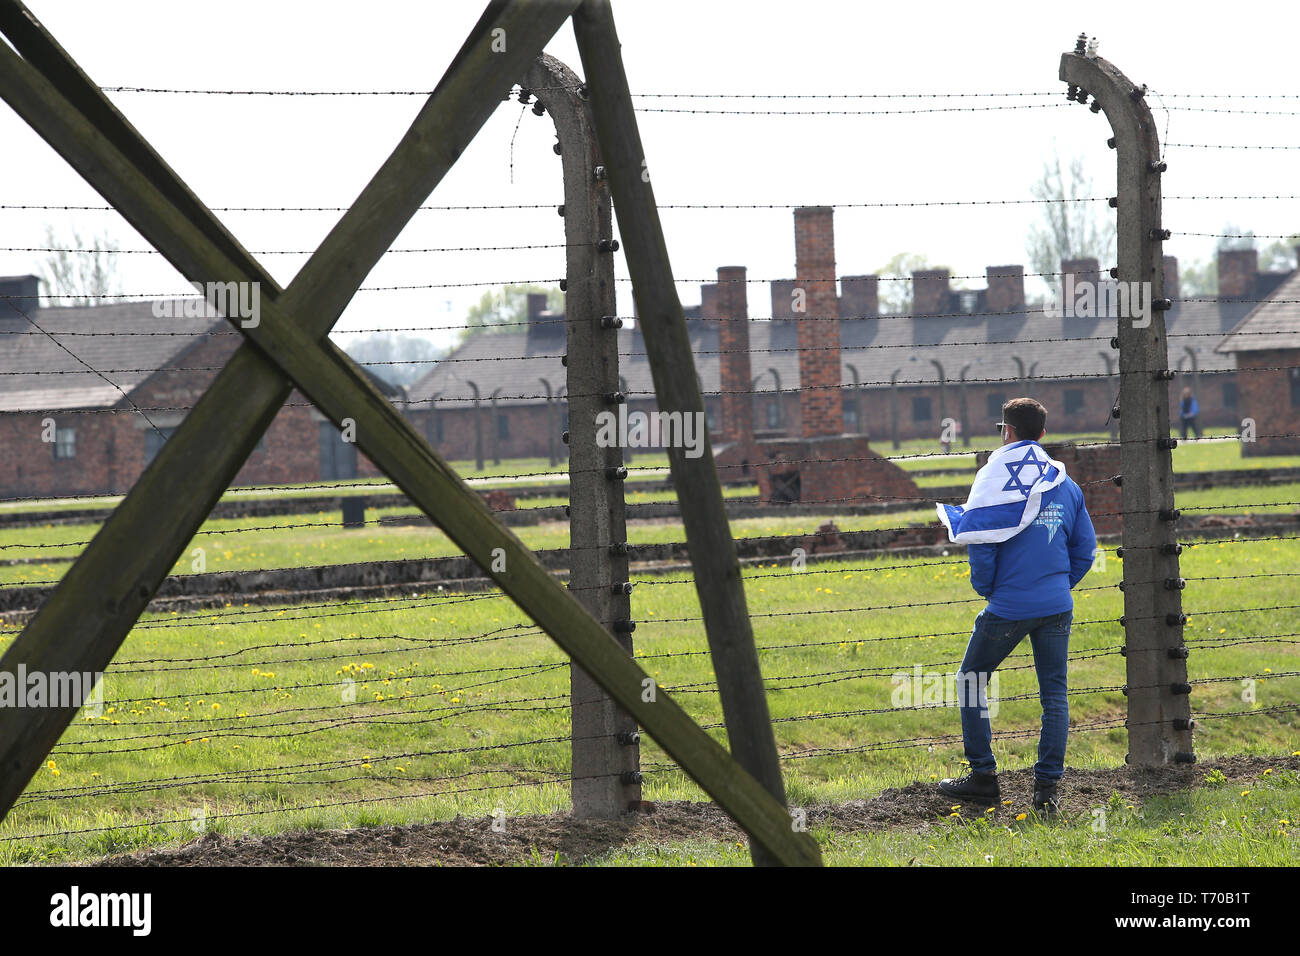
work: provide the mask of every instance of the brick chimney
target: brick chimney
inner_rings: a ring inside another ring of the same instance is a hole
[[[797,284],[795,280],[775,280],[770,283],[771,293],[771,314],[774,319],[791,319],[797,317],[792,308],[793,302],[793,297],[792,293]]]
[[[986,267],[987,287],[985,305],[988,312],[1023,312],[1025,306],[1024,267],[1020,265]]]
[[[833,208],[828,206],[800,207],[795,210],[796,285],[805,291],[806,312],[797,315],[800,379],[800,407],[803,438],[843,434],[843,411],[840,387],[842,380],[840,353],[839,314],[834,253]]]
[[[920,270],[913,273],[913,315],[937,315],[954,311],[949,308],[951,299],[949,287],[949,269],[937,269],[935,270]]]
[[[535,321],[547,310],[548,304],[548,297],[546,293],[527,293],[527,315],[530,323]]]
[[[23,314],[31,315],[40,305],[39,296],[40,279],[34,275],[0,276],[0,318],[21,318]],[[56,305],[63,300],[54,300]]]
[[[719,288],[717,284],[709,283],[700,285],[701,298],[700,313],[700,319],[714,319],[718,317]]]
[[[1177,257],[1165,255],[1163,259],[1163,273],[1164,297],[1176,300],[1180,297],[1178,262]]]
[[[878,280],[877,275],[841,277],[840,318],[848,318],[875,317],[879,315]]]
[[[718,314],[718,346],[720,353],[721,435],[722,441],[749,441],[753,439],[753,398],[751,392],[751,370],[746,278],[745,266],[719,267],[716,297]]]
[[[1256,290],[1256,278],[1258,270],[1258,252],[1253,248],[1247,249],[1227,249],[1218,251],[1218,289],[1220,298],[1243,298],[1253,296]]]
[[[1094,257],[1072,259],[1062,259],[1061,264],[1061,280],[1063,285],[1066,275],[1072,274],[1076,285],[1086,282],[1093,283],[1095,287],[1100,281],[1100,268],[1098,260]]]

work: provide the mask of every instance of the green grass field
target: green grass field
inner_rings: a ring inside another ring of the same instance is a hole
[[[0,863],[81,861],[136,848],[175,845],[203,832],[270,834],[296,829],[409,823],[503,810],[512,816],[568,809],[568,670],[565,656],[502,595],[435,592],[420,596],[281,607],[232,604],[211,613],[147,615],[129,636],[106,675],[104,711],[76,721],[0,830]],[[782,560],[746,569],[747,590],[792,806],[832,805],[960,772],[959,723],[954,709],[897,707],[893,692],[918,665],[926,676],[954,673],[980,601],[969,588],[966,563],[959,552],[945,557],[816,563],[799,573]],[[1247,787],[1212,785],[1137,807],[1111,806],[1112,825],[1101,840],[1085,818],[1051,826],[943,815],[922,831],[852,832],[813,828],[829,863],[1065,863],[1283,863],[1293,859],[1300,789],[1295,772],[1279,769]],[[1300,750],[1300,717],[1275,708],[1300,698],[1300,631],[1294,624],[1300,541],[1202,542],[1182,557],[1195,713],[1228,715],[1201,720],[1197,755],[1287,755]],[[334,510],[314,514],[207,522],[173,570],[192,574],[198,547],[208,572],[450,555],[458,549],[430,526],[376,526],[344,531]],[[1070,767],[1122,767],[1125,749],[1121,612],[1120,563],[1111,549],[1076,593]],[[642,576],[633,597],[636,654],[643,666],[720,740],[720,714],[693,585],[683,574]],[[1026,643],[1000,674],[997,752],[1004,769],[1031,766],[1036,742],[1036,685]],[[749,855],[732,840],[610,850],[587,863],[742,865]],[[1298,483],[1190,491],[1177,495],[1181,509],[1294,512]],[[98,529],[90,524],[0,530],[0,557],[71,557]],[[642,747],[646,800],[702,800],[703,794],[646,738]],[[1200,443],[1175,450],[1179,469],[1249,468],[1236,443]],[[807,534],[822,518],[774,516],[733,521],[736,537]],[[893,514],[833,518],[843,531],[933,522],[929,505]],[[548,522],[515,530],[532,549],[567,547],[567,522]],[[0,566],[4,584],[58,580],[67,563]],[[682,540],[680,524],[659,520],[629,526],[634,544]],[[629,502],[671,500],[672,494],[630,488]],[[414,513],[397,508],[368,511],[368,519]],[[1242,677],[1254,681],[1254,700],[1243,699]],[[525,502],[537,507],[564,503],[559,496]],[[0,651],[17,634],[13,627],[0,631]],[[753,486],[734,486],[731,496],[753,495]]]
[[[10,863],[90,858],[119,850],[175,843],[208,828],[231,833],[421,821],[502,809],[513,815],[567,808],[567,670],[563,654],[500,596],[438,595],[320,607],[236,607],[204,614],[151,616],[134,629],[107,675],[105,713],[75,723],[0,831],[0,859]],[[913,746],[908,739],[958,733],[954,710],[893,708],[894,673],[948,673],[956,669],[978,601],[969,589],[964,561],[943,559],[824,563],[796,573],[783,564],[750,569],[747,588],[793,805],[836,803],[959,771],[960,745]],[[1206,544],[1184,553],[1192,678],[1254,676],[1258,682],[1253,709],[1234,680],[1200,684],[1193,698],[1198,712],[1232,712],[1244,716],[1206,720],[1198,736],[1199,754],[1285,754],[1297,749],[1297,717],[1249,712],[1296,699],[1300,678],[1269,675],[1300,671],[1291,610],[1256,610],[1227,615],[1199,612],[1295,604],[1295,587],[1287,577],[1239,577],[1297,564],[1298,543],[1237,541]],[[1112,555],[1076,592],[1070,766],[1120,766],[1126,745],[1122,728],[1085,729],[1124,714],[1123,659],[1118,655],[1121,563]],[[634,596],[637,657],[706,727],[721,720],[692,585],[681,575],[643,579]],[[963,831],[950,823],[934,835],[860,835],[845,840],[823,833],[831,861],[903,861],[921,839],[946,841],[955,863],[975,847],[1015,837]],[[1010,732],[1035,727],[1033,671],[1023,648],[1002,673],[996,728]],[[648,740],[642,748],[647,800],[702,799],[701,793]],[[1031,764],[1034,740],[1015,736],[998,741],[999,758],[1008,769]],[[702,845],[675,850],[698,862],[742,862],[735,847]],[[1296,795],[1279,781],[1255,800],[1285,817]],[[1042,838],[1068,851],[1069,835]],[[1254,635],[1273,636],[1273,642],[1235,643]]]

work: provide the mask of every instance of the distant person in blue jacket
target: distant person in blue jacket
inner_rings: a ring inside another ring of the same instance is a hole
[[[1197,418],[1199,414],[1199,405],[1192,391],[1188,386],[1182,390],[1179,410],[1182,429],[1182,439],[1187,441],[1189,427],[1197,439],[1201,438],[1201,432],[1197,423]]]
[[[1039,442],[1045,432],[1046,408],[1033,398],[1014,398],[1003,406],[1002,421],[996,424],[1003,442],[979,471],[964,506],[938,504],[938,513],[953,542],[967,544],[972,588],[989,603],[978,615],[957,679],[965,755],[972,771],[963,777],[943,779],[938,787],[947,796],[991,806],[1000,801],[987,699],[988,680],[1026,635],[1030,637],[1043,712],[1033,794],[1033,808],[1048,813],[1058,810],[1058,783],[1063,775],[1068,731],[1067,664],[1073,605],[1071,590],[1085,577],[1093,562],[1097,539],[1078,484],[1067,476],[1063,465],[1049,457]]]

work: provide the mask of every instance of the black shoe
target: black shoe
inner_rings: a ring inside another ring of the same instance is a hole
[[[1034,810],[1046,814],[1054,814],[1059,812],[1059,802],[1056,781],[1044,781],[1036,778],[1034,784],[1032,804]]]
[[[996,805],[1000,798],[1000,790],[996,773],[983,773],[974,771],[960,778],[946,778],[940,781],[939,788],[945,795],[959,799],[991,805]]]

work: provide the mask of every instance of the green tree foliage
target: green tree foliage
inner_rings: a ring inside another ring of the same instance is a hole
[[[944,267],[932,265],[923,254],[903,252],[895,255],[883,266],[875,271],[880,278],[878,297],[882,314],[905,314],[911,312],[913,304],[913,288],[911,280],[912,274],[917,271]]]
[[[551,311],[562,312],[564,308],[564,293],[555,287],[549,288],[533,284],[521,285],[507,285],[498,290],[487,290],[478,303],[470,308],[466,317],[467,335],[481,331],[490,333],[520,331],[522,326],[517,325],[527,319],[527,296],[531,293],[546,293],[548,298],[548,307]]]
[[[1258,248],[1258,270],[1266,272],[1289,272],[1297,267],[1296,245],[1300,240],[1300,235],[1293,235],[1283,239],[1279,239],[1261,248],[1252,230],[1243,230],[1231,224],[1226,224],[1222,230],[1216,246],[1216,252]],[[1180,295],[1185,298],[1218,296],[1217,260],[1212,258],[1207,261],[1188,260],[1179,264]]]

